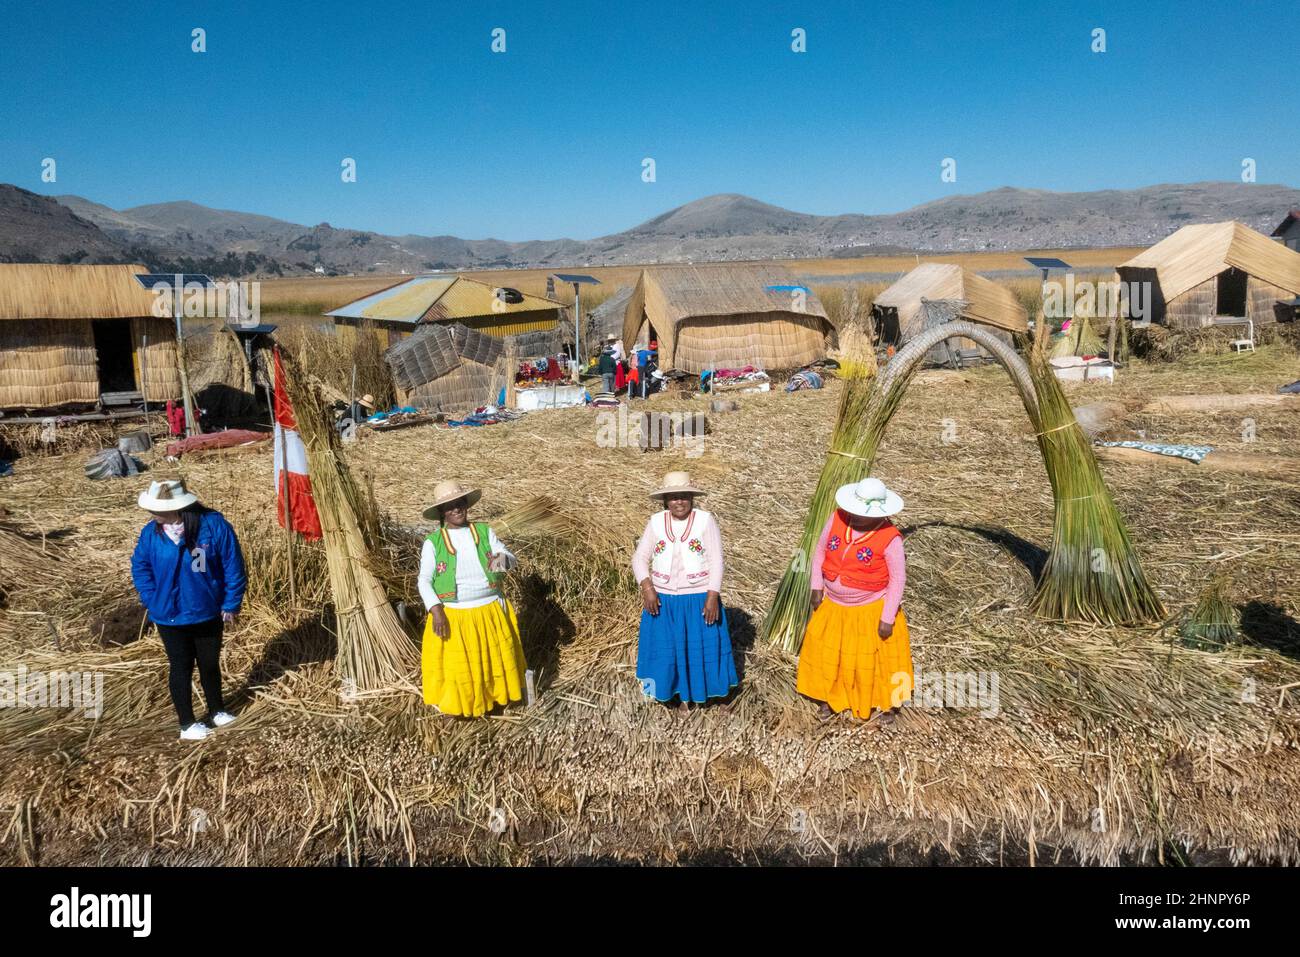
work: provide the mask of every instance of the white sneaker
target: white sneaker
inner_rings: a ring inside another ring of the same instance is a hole
[[[221,711],[212,716],[210,720],[213,726],[218,727],[223,727],[230,724],[236,720],[236,717],[225,711]]]
[[[211,733],[209,728],[200,722],[195,722],[180,732],[180,740],[188,740],[192,741],[203,740]]]

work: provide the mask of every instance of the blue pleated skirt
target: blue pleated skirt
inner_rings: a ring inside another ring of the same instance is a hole
[[[724,697],[739,683],[727,623],[725,606],[721,607],[717,622],[708,626],[702,617],[707,593],[677,595],[659,593],[660,610],[656,617],[643,610],[641,619],[636,673],[645,694],[662,702],[675,698],[698,703],[713,698]]]

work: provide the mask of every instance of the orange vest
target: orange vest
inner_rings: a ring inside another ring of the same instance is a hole
[[[823,578],[830,581],[840,580],[842,585],[870,592],[886,589],[889,579],[889,572],[885,559],[886,547],[901,534],[890,521],[856,541],[849,542],[853,533],[841,511],[837,509],[834,515],[824,551],[822,569]]]

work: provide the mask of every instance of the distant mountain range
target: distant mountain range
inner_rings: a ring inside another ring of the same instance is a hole
[[[1010,188],[940,199],[896,214],[823,216],[794,212],[738,194],[717,194],[683,205],[628,230],[591,240],[467,240],[449,236],[391,236],[365,230],[337,229],[324,222],[310,227],[256,214],[214,209],[183,200],[116,210],[78,196],[45,197],[0,183],[0,261],[87,262],[141,261],[159,270],[182,269],[220,275],[391,273],[452,269],[581,266],[667,262],[831,257],[876,254],[1149,245],[1185,224],[1235,219],[1268,233],[1290,209],[1300,207],[1300,190],[1280,185],[1207,182],[1076,193]]]

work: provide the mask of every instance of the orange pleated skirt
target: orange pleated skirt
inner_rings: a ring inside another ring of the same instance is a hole
[[[884,599],[862,606],[843,606],[826,597],[813,613],[807,626],[799,658],[797,681],[798,692],[812,699],[825,702],[836,712],[851,710],[860,718],[868,718],[873,708],[888,711],[910,698],[913,685],[912,662],[906,616],[900,608],[890,639],[880,639],[878,632]]]

